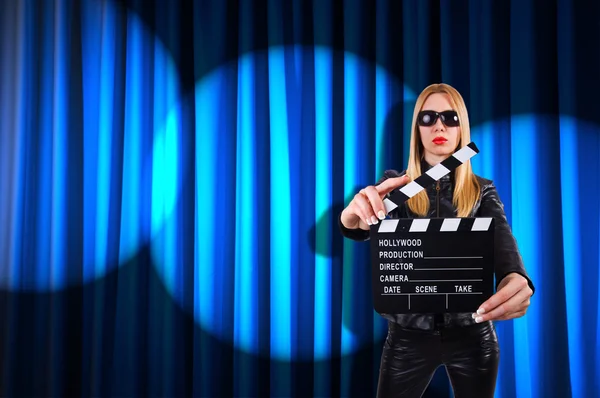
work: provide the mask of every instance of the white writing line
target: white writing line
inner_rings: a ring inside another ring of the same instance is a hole
[[[442,295],[457,294],[461,295],[476,294],[483,294],[483,292],[472,292],[468,293],[467,292],[463,293],[383,293],[379,295]]]
[[[482,279],[463,279],[461,280],[412,280],[408,282],[469,282],[482,281]]]
[[[437,257],[431,256],[433,257],[424,257],[424,259],[481,259],[484,257],[482,256],[441,256]]]
[[[484,268],[415,268],[414,271],[420,271],[439,270],[481,270]]]

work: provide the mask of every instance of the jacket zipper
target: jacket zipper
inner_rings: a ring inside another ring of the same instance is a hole
[[[436,183],[436,217],[440,218],[439,217],[439,198],[440,186],[439,179]]]

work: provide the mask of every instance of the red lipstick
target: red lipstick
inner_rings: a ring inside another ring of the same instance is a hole
[[[443,137],[439,136],[433,139],[432,142],[437,145],[441,145],[447,142],[447,139]]]

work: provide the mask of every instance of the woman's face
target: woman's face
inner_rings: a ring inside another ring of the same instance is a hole
[[[422,144],[424,149],[424,158],[430,165],[434,165],[442,161],[451,155],[457,147],[460,137],[460,127],[458,124],[458,117],[456,113],[445,113],[441,115],[436,115],[435,112],[440,113],[447,111],[455,111],[451,106],[448,94],[434,93],[427,98],[419,115],[418,125]],[[441,121],[445,117],[445,123]],[[432,125],[432,121],[437,118]]]

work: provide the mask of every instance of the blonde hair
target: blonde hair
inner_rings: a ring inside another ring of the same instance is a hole
[[[411,179],[415,179],[422,174],[421,167],[421,160],[424,154],[417,118],[427,98],[432,94],[436,93],[447,94],[452,107],[458,114],[460,125],[460,137],[455,151],[470,143],[470,131],[468,115],[465,103],[459,92],[448,84],[433,84],[425,88],[416,100],[413,116],[409,158],[407,172]],[[469,217],[480,195],[480,187],[469,160],[455,170],[455,182],[453,196],[453,205],[457,209],[457,217]],[[424,189],[406,202],[412,212],[419,216],[425,217],[428,213],[430,202],[426,191]]]

